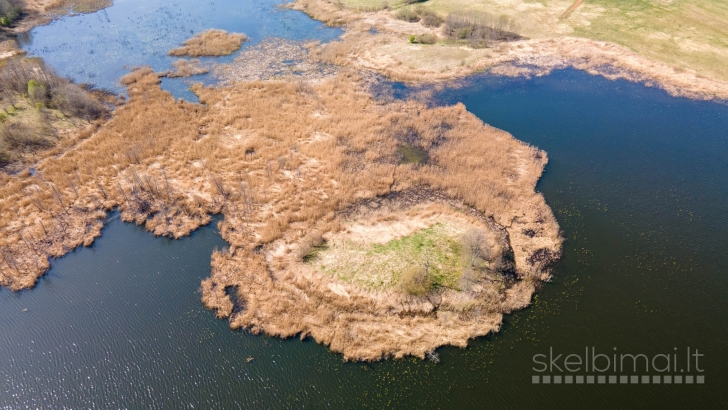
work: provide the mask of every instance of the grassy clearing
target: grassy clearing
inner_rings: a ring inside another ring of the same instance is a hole
[[[319,250],[309,258],[308,263],[342,281],[358,285],[368,289],[379,290],[393,289],[400,285],[402,274],[413,267],[424,268],[432,281],[431,286],[435,288],[444,287],[456,289],[462,272],[462,252],[458,230],[454,227],[442,223],[438,223],[399,239],[392,240],[384,244],[364,244],[348,241]]]

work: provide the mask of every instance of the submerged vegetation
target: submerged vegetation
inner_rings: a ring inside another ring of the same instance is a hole
[[[222,56],[229,55],[241,48],[243,42],[247,40],[247,35],[240,33],[229,33],[223,30],[210,29],[194,36],[183,43],[183,46],[173,49],[168,54],[172,56],[187,56],[191,57],[210,56]]]

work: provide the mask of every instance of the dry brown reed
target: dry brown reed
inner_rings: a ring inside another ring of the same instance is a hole
[[[71,11],[75,13],[89,13],[97,11],[112,5],[112,0],[53,0],[50,2],[46,2],[44,8],[46,11],[57,10],[55,11],[62,10]],[[29,2],[33,4],[32,0]]]
[[[188,56],[192,57],[209,56],[220,56],[229,55],[240,48],[243,42],[247,40],[247,35],[240,33],[229,33],[223,30],[211,29],[200,33],[199,33],[184,42],[183,46],[169,50],[169,55],[174,56]]]
[[[210,66],[204,65],[201,63],[199,59],[193,59],[189,60],[185,59],[181,59],[173,62],[172,65],[175,69],[174,71],[170,71],[167,75],[172,78],[177,77],[188,77],[208,73],[210,70]]]
[[[31,287],[49,266],[48,257],[59,257],[79,245],[90,245],[101,232],[106,211],[118,206],[123,220],[143,224],[153,233],[177,238],[210,221],[209,214],[222,213],[225,217],[218,228],[231,247],[213,254],[211,277],[202,282],[203,302],[221,318],[229,318],[231,326],[283,337],[308,335],[351,360],[377,360],[388,356],[423,355],[444,343],[464,347],[470,338],[498,330],[504,313],[527,305],[538,282],[549,277],[543,265],[549,260],[532,255],[559,255],[558,225],[535,185],[547,161],[545,153],[481,122],[461,105],[431,109],[416,102],[382,104],[373,99],[357,76],[348,72],[321,83],[249,82],[225,88],[194,88],[204,106],[178,101],[158,86],[160,76],[145,68],[124,77],[130,99],[103,127],[65,154],[47,159],[37,166],[36,174],[2,175],[0,183],[0,284],[14,290]],[[481,288],[477,298],[452,290],[412,297],[396,292],[373,293],[338,281],[300,262],[299,244],[315,243],[312,232],[330,232],[341,228],[340,213],[361,201],[419,189],[429,189],[465,205],[502,230],[514,254],[517,277],[506,289]],[[399,146],[406,143],[429,152],[428,164],[400,164]]]

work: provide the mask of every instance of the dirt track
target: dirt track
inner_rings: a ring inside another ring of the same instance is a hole
[[[559,19],[563,19],[567,17],[572,12],[582,4],[583,0],[576,0],[576,2],[565,11],[559,18]]]

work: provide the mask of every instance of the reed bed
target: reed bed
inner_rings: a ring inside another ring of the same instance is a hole
[[[204,56],[209,57],[229,55],[238,50],[247,39],[247,35],[240,33],[229,33],[223,30],[210,29],[196,35],[185,41],[181,47],[175,48],[169,51],[169,55],[179,57],[183,56],[196,57]]]
[[[225,215],[218,228],[230,247],[212,254],[212,275],[202,282],[202,302],[235,327],[282,337],[309,336],[351,360],[371,360],[408,355],[423,357],[441,344],[464,346],[470,338],[498,330],[503,314],[527,305],[539,282],[550,278],[546,266],[560,251],[559,227],[541,195],[533,189],[547,161],[546,153],[514,139],[510,134],[485,125],[461,105],[431,109],[417,102],[382,103],[371,98],[361,78],[346,70],[333,79],[317,82],[247,82],[220,88],[193,87],[204,106],[177,100],[159,88],[159,75],[147,68],[136,70],[122,79],[130,98],[105,125],[64,154],[46,159],[31,172],[0,176],[0,284],[14,290],[32,287],[49,266],[48,259],[61,256],[80,245],[90,246],[101,233],[107,211],[118,208],[123,220],[145,225],[154,234],[178,238],[209,222],[211,213]],[[482,287],[476,298],[452,289],[413,297],[396,290],[375,292],[335,280],[300,261],[299,244],[312,243],[312,235],[340,231],[346,211],[360,203],[425,188],[472,210],[499,230],[512,250],[515,265],[513,281],[507,288]],[[428,152],[427,164],[402,164],[399,147],[406,144]]]

